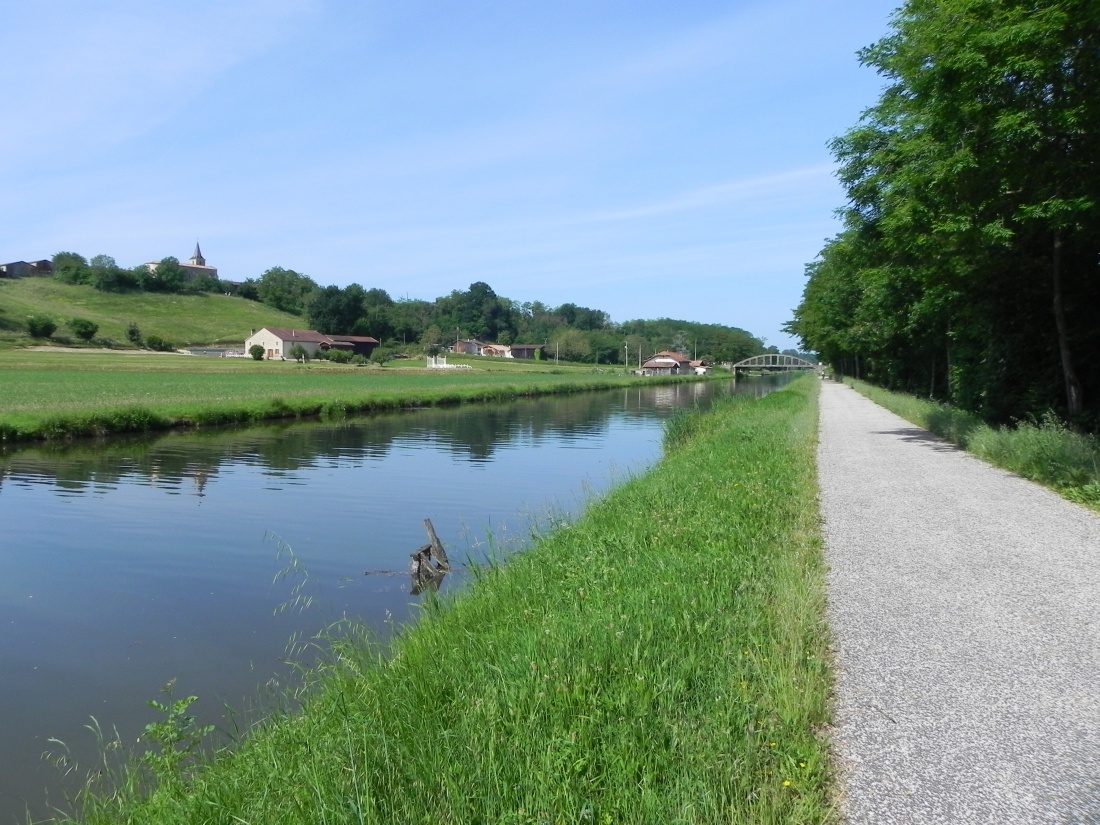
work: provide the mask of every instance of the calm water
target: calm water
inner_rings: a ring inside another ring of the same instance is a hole
[[[346,615],[382,630],[409,620],[418,597],[410,595],[409,553],[426,542],[422,520],[429,517],[458,569],[443,581],[443,590],[463,585],[462,562],[525,547],[532,530],[576,513],[586,500],[659,458],[662,420],[681,407],[707,403],[730,385],[710,382],[370,417],[337,424],[301,423],[0,454],[0,734],[0,824],[45,811],[46,797],[60,804],[58,772],[42,755],[60,751],[59,738],[81,762],[95,756],[93,736],[85,728],[93,719],[131,744],[154,715],[145,703],[173,678],[177,697],[197,693],[200,720],[226,725],[225,705],[246,709],[286,681],[289,640],[310,637]],[[760,394],[771,386],[739,382],[739,389]]]

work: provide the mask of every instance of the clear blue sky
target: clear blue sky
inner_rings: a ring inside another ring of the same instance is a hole
[[[571,302],[604,310],[615,320],[667,317],[742,327],[785,349],[793,343],[780,329],[801,297],[805,266],[839,228],[833,211],[844,203],[826,142],[850,128],[877,96],[883,82],[853,54],[886,33],[893,0],[741,0],[419,2],[415,0],[194,0],[185,4],[160,0],[37,0],[0,7],[6,54],[0,66],[0,262],[44,258],[62,250],[113,256],[124,267],[170,255],[186,260],[197,241],[224,279],[243,280],[276,265],[298,270],[322,284],[379,286],[395,297],[432,299],[481,280],[516,301]]]

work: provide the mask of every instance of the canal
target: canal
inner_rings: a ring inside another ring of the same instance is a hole
[[[147,705],[171,681],[176,696],[198,695],[194,710],[201,720],[228,729],[283,694],[294,673],[293,663],[309,662],[315,636],[347,617],[385,634],[413,619],[421,596],[410,594],[409,554],[426,542],[422,521],[430,518],[455,565],[440,585],[443,592],[462,586],[468,566],[523,549],[534,534],[575,516],[588,500],[659,459],[663,421],[680,408],[705,405],[733,388],[729,382],[710,381],[357,418],[337,423],[303,422],[29,449],[0,454],[0,531],[5,574],[0,579],[0,825],[48,813],[95,758],[98,750],[89,725],[131,747],[155,714]],[[84,766],[62,781],[54,761],[63,754]],[[765,394],[777,383],[739,380],[737,391]]]

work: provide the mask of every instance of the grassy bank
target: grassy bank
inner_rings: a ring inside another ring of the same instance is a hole
[[[304,319],[249,300],[214,294],[193,295],[144,293],[110,293],[97,290],[90,286],[65,284],[50,278],[30,278],[0,279],[0,349],[30,341],[24,330],[27,316],[38,315],[52,318],[60,325],[56,335],[62,336],[68,333],[65,323],[75,317],[91,320],[99,326],[97,337],[111,340],[126,347],[128,323],[135,322],[145,336],[156,335],[178,346],[221,344],[242,348],[250,330],[268,326],[301,328],[307,323]]]
[[[466,592],[428,605],[420,618],[384,655],[349,628],[327,663],[308,675],[312,688],[301,710],[272,720],[186,777],[172,754],[161,751],[122,776],[116,793],[103,786],[82,801],[88,823],[532,823],[810,823],[831,821],[827,748],[819,733],[827,718],[829,673],[823,611],[823,573],[815,498],[816,384],[803,379],[760,401],[733,399],[696,421],[680,420],[673,429],[669,455],[655,470],[620,487],[572,525],[545,537],[523,555],[481,571]],[[161,740],[187,745],[186,729],[160,729]]]
[[[1025,421],[1012,428],[990,427],[975,415],[944,404],[882,389],[861,381],[845,379],[855,389],[878,404],[911,422],[943,437],[990,463],[1051,488],[1071,500],[1100,511],[1100,439],[1070,430],[1052,414],[1039,421]]]
[[[191,357],[165,354],[109,354],[12,351],[0,354],[0,441],[14,442],[161,430],[169,428],[251,423],[268,419],[343,415],[362,412],[496,400],[535,395],[612,388],[633,381],[663,380],[631,378],[620,372],[597,372],[588,368],[509,366],[483,362],[477,369],[439,371],[374,367],[360,368],[326,362],[298,363]]]

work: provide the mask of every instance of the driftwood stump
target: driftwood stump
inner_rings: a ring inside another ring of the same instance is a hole
[[[450,567],[446,553],[429,519],[425,519],[424,524],[430,543],[421,547],[411,554],[410,570],[412,578],[412,594],[417,595],[425,590],[436,591]]]

